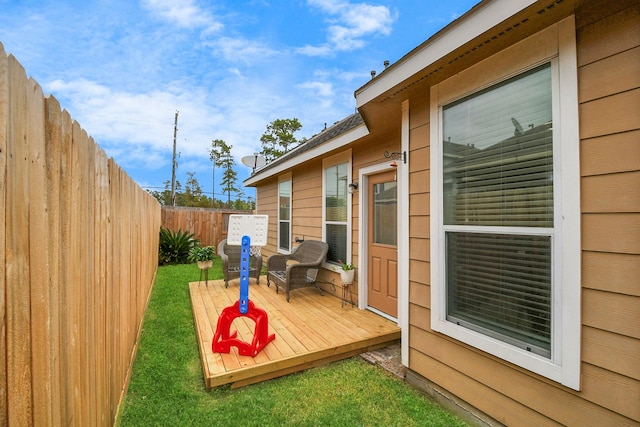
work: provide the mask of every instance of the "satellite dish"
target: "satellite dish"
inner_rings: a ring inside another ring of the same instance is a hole
[[[242,157],[241,161],[245,166],[253,168],[252,169],[254,173],[256,169],[256,168],[260,168],[266,164],[266,161],[264,157],[258,154],[253,154],[255,155],[251,155]]]
[[[515,136],[522,136],[524,132],[524,130],[520,123],[514,118],[512,116],[511,120],[515,128],[514,135]]]

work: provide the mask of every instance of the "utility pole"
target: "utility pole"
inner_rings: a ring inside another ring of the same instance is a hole
[[[175,206],[176,199],[175,195],[176,177],[176,150],[177,128],[179,110],[176,110],[175,117],[174,126],[173,149],[172,173],[171,190],[171,202],[172,206]]]

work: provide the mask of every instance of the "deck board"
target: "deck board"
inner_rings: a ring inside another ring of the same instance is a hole
[[[226,289],[223,280],[189,283],[190,295],[206,388],[211,388],[229,384],[233,387],[240,387],[328,363],[388,345],[400,339],[400,329],[396,324],[371,312],[354,308],[350,304],[343,307],[340,299],[328,294],[321,294],[317,288],[304,288],[291,292],[291,302],[287,302],[284,292],[277,294],[273,287],[269,288],[263,278],[257,286],[253,281],[249,289],[249,297],[256,306],[265,310],[269,318],[269,334],[276,333],[276,339],[272,341],[255,357],[239,355],[236,346],[227,354],[213,352],[211,348],[218,317],[222,310],[239,300],[239,280],[231,281]],[[238,330],[238,338],[246,342],[252,342],[255,323],[251,319],[242,317],[233,321],[231,330]]]

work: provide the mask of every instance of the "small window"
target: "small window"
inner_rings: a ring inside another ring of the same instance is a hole
[[[347,161],[336,163],[335,161],[329,165],[325,162],[324,175],[324,224],[323,237],[329,246],[327,258],[327,262],[333,264],[348,260],[350,255],[349,251],[350,239],[349,223],[350,207],[350,195],[348,192],[348,185],[350,177],[350,163]]]
[[[278,250],[285,252],[289,252],[291,248],[291,180],[287,180],[279,182],[278,189]]]

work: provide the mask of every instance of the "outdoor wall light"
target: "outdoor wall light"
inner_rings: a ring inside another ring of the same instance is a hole
[[[348,191],[351,195],[352,194],[357,190],[359,186],[357,182],[353,182],[353,183],[348,184]]]

